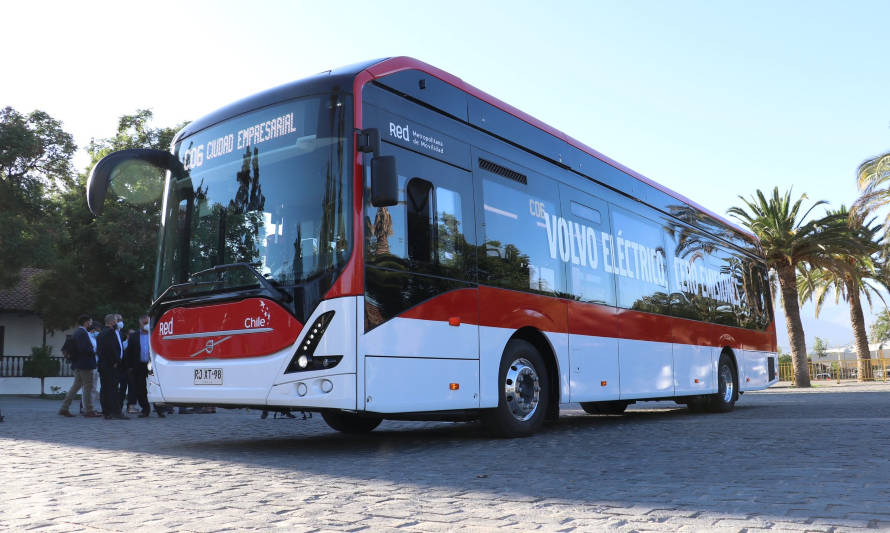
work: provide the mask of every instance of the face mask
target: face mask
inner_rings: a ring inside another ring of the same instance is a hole
[[[117,328],[120,330],[122,330],[124,326],[124,323],[122,321],[118,321],[117,324]]]
[[[146,324],[142,326],[143,331],[148,332],[149,330],[149,324]]]

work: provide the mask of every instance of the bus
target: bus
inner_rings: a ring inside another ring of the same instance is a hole
[[[559,415],[560,406],[577,402],[589,414],[621,414],[630,403],[670,399],[695,411],[728,412],[744,392],[766,388],[777,381],[776,336],[767,271],[756,237],[708,210],[446,72],[412,58],[394,57],[332,70],[243,99],[190,123],[176,135],[169,151],[133,149],[112,153],[97,163],[86,184],[90,211],[99,216],[107,191],[147,167],[164,177],[154,301],[151,307],[151,372],[148,385],[151,402],[177,406],[205,405],[319,412],[330,427],[343,432],[370,432],[383,420],[480,420],[494,435],[528,436]]]

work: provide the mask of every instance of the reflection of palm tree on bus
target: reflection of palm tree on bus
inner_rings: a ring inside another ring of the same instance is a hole
[[[375,255],[384,255],[390,253],[390,247],[387,239],[394,234],[393,224],[391,215],[386,207],[381,207],[377,209],[372,229],[373,234],[376,242]]]

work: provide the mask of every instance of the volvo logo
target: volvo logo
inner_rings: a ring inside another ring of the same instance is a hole
[[[193,358],[203,353],[211,354],[216,346],[222,343],[231,338],[231,335],[220,338],[221,339],[216,340],[212,339],[207,340],[203,348],[188,357]]]

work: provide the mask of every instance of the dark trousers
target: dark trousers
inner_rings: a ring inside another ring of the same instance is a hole
[[[119,413],[121,409],[118,394],[118,388],[119,380],[117,370],[113,368],[100,368],[99,372],[101,385],[100,392],[100,401],[102,408],[103,414],[107,416]]]
[[[127,395],[129,380],[128,372],[120,367],[119,367],[117,371],[118,381],[117,385],[118,391],[118,399],[120,408],[123,408]]]
[[[147,386],[146,384],[147,374],[140,370],[136,370],[131,373],[131,392],[140,406],[142,411],[146,415],[150,413],[150,406],[147,397]]]

